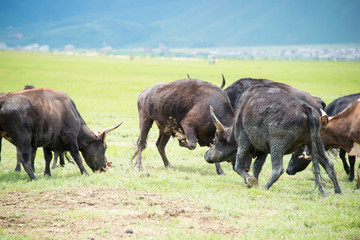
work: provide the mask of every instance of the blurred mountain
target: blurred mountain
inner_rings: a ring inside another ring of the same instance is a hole
[[[37,0],[0,0],[0,41],[10,46],[35,44],[48,45],[52,48],[62,48],[69,43],[77,48],[100,48],[106,46],[116,48],[139,47],[158,47],[160,43],[169,47],[212,47],[290,45],[360,43],[360,0],[354,0],[251,0],[158,0],[154,1],[138,0],[65,0],[59,1]]]

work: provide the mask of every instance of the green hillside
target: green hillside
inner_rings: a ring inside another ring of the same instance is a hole
[[[80,48],[100,48],[104,46],[110,46],[114,48],[139,47],[157,47],[160,42],[170,47],[207,47],[288,45],[360,43],[360,31],[356,31],[360,23],[360,1],[354,0],[343,1],[337,0],[325,0],[313,1],[307,0],[297,1],[277,0],[271,1],[261,0],[247,1],[243,0],[205,1],[192,1],[188,0],[180,1],[117,1],[113,0],[104,2],[96,0],[85,1],[36,1],[24,0],[20,1],[0,1],[0,41],[10,46],[25,45],[36,43],[42,45],[46,44],[53,48],[62,48],[68,43]]]

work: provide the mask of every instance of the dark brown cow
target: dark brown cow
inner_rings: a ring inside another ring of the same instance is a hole
[[[267,79],[243,78],[236,81],[224,90],[228,96],[230,101],[235,113],[240,105],[242,97],[246,90],[255,85],[267,85],[280,88],[295,98],[304,101],[316,110],[317,110],[320,115],[321,113],[320,109],[324,109],[326,105],[324,101],[320,98],[313,96],[307,92],[297,89],[289,85],[283,83],[277,82],[272,81]],[[252,157],[256,157],[256,161],[254,163],[256,166],[256,168],[261,168],[265,161],[268,154],[260,151],[257,151],[255,155],[253,154],[249,154],[247,163],[245,168],[249,170],[251,165]],[[235,158],[230,161],[234,164]],[[223,81],[225,81],[224,78],[223,76]]]
[[[165,147],[171,136],[177,137],[180,146],[185,147],[191,150],[195,148],[198,142],[200,146],[209,146],[212,142],[216,129],[212,123],[208,106],[212,105],[222,121],[227,124],[231,124],[234,117],[234,113],[227,96],[220,88],[212,84],[193,79],[184,79],[166,83],[160,83],[152,87],[147,88],[138,96],[138,106],[140,129],[140,135],[137,142],[137,150],[132,158],[138,156],[135,169],[142,170],[141,153],[145,148],[147,135],[154,121],[155,121],[159,129],[159,136],[156,145],[164,163],[165,167],[171,167],[165,153]],[[223,174],[222,169],[217,164],[217,174]]]
[[[335,147],[343,149],[351,155],[355,156],[360,157],[360,98],[342,112],[334,117],[328,117],[325,113],[321,119],[322,125],[321,134],[321,138],[326,150]],[[357,171],[358,178],[357,183],[357,187],[360,188],[360,164]]]
[[[63,168],[65,164],[64,157],[64,153],[58,154],[59,153],[54,153],[54,158],[53,169],[56,168],[57,163],[57,159],[60,158],[60,164]],[[18,159],[15,169],[15,171],[21,171],[21,164],[19,160]],[[32,167],[34,170],[35,172],[34,165],[34,161],[36,154],[37,153],[33,154],[31,159]],[[24,90],[32,89],[36,88],[32,85],[25,85]],[[0,134],[0,162],[1,160],[1,156],[2,142],[2,138]],[[0,99],[3,95],[4,96],[8,93],[0,93]],[[69,158],[67,156],[67,160],[70,162]]]
[[[272,172],[270,178],[262,188],[268,189],[275,183],[284,172],[283,165],[283,155],[292,153],[304,144],[312,146],[313,162],[314,166],[315,180],[320,192],[324,195],[319,178],[319,166],[318,161],[322,161],[326,167],[326,171],[333,183],[335,193],[341,193],[337,180],[333,164],[327,157],[320,138],[320,116],[318,112],[306,103],[298,99],[293,97],[283,90],[274,86],[258,84],[251,87],[244,93],[235,116],[236,118],[232,125],[223,124],[216,116],[219,114],[210,113],[217,129],[213,146],[205,154],[205,160],[210,163],[226,161],[231,158],[236,154],[236,160],[234,165],[234,169],[243,179],[248,186],[253,186],[257,184],[262,165],[260,167],[254,164],[254,176],[249,175],[246,171],[246,167],[247,157],[249,153],[253,153],[258,151],[271,154]]]
[[[247,89],[254,85],[260,84],[261,85],[268,85],[282,89],[288,93],[292,96],[305,102],[315,109],[320,113],[320,109],[324,109],[326,105],[324,101],[321,98],[313,96],[307,92],[297,89],[289,85],[279,82],[272,81],[267,79],[244,78],[236,81],[224,90],[228,96],[235,112],[239,106],[238,104],[243,95]]]
[[[43,147],[45,160],[46,160],[45,175],[50,175],[50,164],[52,157],[52,151],[59,153],[69,151],[79,168],[81,173],[88,174],[82,163],[79,151],[80,151],[89,167],[94,171],[106,171],[106,166],[105,153],[106,147],[105,138],[107,133],[117,128],[120,124],[104,130],[98,134],[91,131],[78,112],[74,103],[65,93],[56,90],[38,88],[34,89],[8,93],[0,99],[0,135],[8,140],[16,146],[17,150],[17,158],[21,163],[31,179],[36,179],[31,161],[31,157],[36,151],[37,147]]]

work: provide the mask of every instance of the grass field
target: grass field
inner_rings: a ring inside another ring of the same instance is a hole
[[[209,65],[205,59],[184,59],[151,58],[119,59],[102,56],[95,57],[56,55],[48,53],[14,52],[0,51],[0,93],[22,89],[25,84],[62,90],[74,100],[81,115],[91,129],[97,131],[117,123],[124,122],[122,126],[107,137],[108,148],[106,153],[107,159],[115,165],[104,173],[91,173],[89,177],[81,176],[77,167],[68,162],[64,168],[53,169],[51,178],[43,176],[44,167],[43,152],[39,149],[35,163],[37,181],[31,181],[25,172],[14,172],[16,161],[15,147],[3,139],[0,169],[0,239],[114,239],[125,238],[150,239],[360,239],[360,190],[355,190],[355,182],[348,182],[340,160],[333,159],[343,194],[334,195],[332,184],[323,170],[322,175],[328,197],[322,197],[315,187],[311,167],[294,176],[282,175],[270,190],[266,191],[255,188],[249,190],[227,162],[222,164],[226,176],[217,176],[214,165],[207,164],[202,157],[206,149],[198,147],[192,151],[179,147],[177,141],[171,139],[166,149],[168,157],[175,169],[165,169],[155,146],[157,127],[153,127],[149,135],[147,148],[143,153],[143,172],[135,171],[130,162],[139,132],[136,101],[139,94],[144,88],[160,82],[167,82],[186,77],[187,72],[192,77],[220,85],[222,72],[227,80],[226,86],[243,77],[265,78],[286,83],[320,97],[327,103],[341,96],[360,91],[360,62],[288,61],[258,61],[220,60],[214,65]],[[270,162],[268,158],[259,179],[261,185],[266,182],[271,172]],[[288,164],[289,156],[284,157],[284,167]]]

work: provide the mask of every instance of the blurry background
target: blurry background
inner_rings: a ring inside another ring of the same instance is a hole
[[[134,53],[169,55],[179,53],[174,48],[211,49],[212,54],[232,56],[243,58],[260,57],[264,55],[275,57],[288,57],[296,56],[326,58],[330,54],[341,59],[341,52],[334,52],[317,53],[303,47],[317,45],[317,52],[336,48],[346,48],[346,55],[352,55],[352,59],[359,59],[360,31],[360,0],[293,0],[256,0],[252,1],[238,0],[180,0],[133,1],[129,0],[90,0],[86,1],[76,0],[48,1],[15,0],[11,1],[0,0],[0,49],[9,48],[46,51],[57,50],[95,49],[107,52],[119,49],[135,49]],[[200,50],[193,52],[182,50],[181,54],[209,54]],[[247,47],[246,51],[240,47]]]

